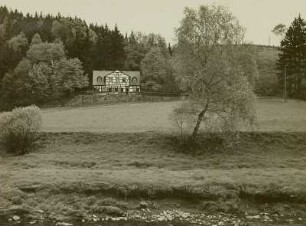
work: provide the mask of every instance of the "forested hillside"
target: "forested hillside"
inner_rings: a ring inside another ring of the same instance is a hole
[[[85,72],[89,73],[93,68],[98,69],[123,67],[125,58],[124,49],[124,38],[117,28],[109,29],[107,26],[87,25],[86,22],[78,18],[70,18],[59,15],[55,16],[47,15],[45,16],[36,14],[33,16],[29,14],[25,15],[17,11],[8,11],[6,7],[0,7],[0,49],[0,66],[1,70],[0,74],[1,78],[10,70],[14,68],[21,59],[28,48],[28,44],[35,34],[39,34],[43,42],[53,42],[59,38],[63,43],[68,57],[78,57],[83,63]],[[97,58],[96,62],[91,60]]]
[[[280,91],[280,88],[277,75],[278,72],[277,67],[277,61],[279,57],[280,52],[277,47],[265,46],[255,46],[257,50],[257,64],[259,75],[259,77],[256,83],[255,90],[256,94],[262,96],[272,96],[279,95]]]
[[[30,79],[30,71],[42,72],[42,74],[47,74],[46,70],[53,74],[59,72],[54,69],[54,62],[62,58],[73,60],[78,71],[88,78],[88,83],[79,84],[71,83],[66,88],[65,93],[73,88],[81,88],[90,85],[92,72],[94,70],[133,70],[154,71],[149,74],[142,74],[142,83],[145,89],[159,91],[170,91],[177,90],[169,63],[172,51],[170,45],[168,46],[164,38],[156,34],[150,34],[146,35],[139,32],[133,32],[123,35],[116,26],[110,29],[107,25],[88,24],[83,20],[76,17],[64,17],[59,14],[57,16],[37,14],[33,15],[28,14],[24,15],[16,10],[12,11],[2,6],[0,11],[0,91],[2,98],[2,108],[11,108],[15,106],[26,105],[32,103],[40,104],[44,100],[49,101],[53,99],[64,97],[55,93],[50,93],[47,99],[42,98],[38,101],[33,95],[35,96],[40,92],[34,88],[48,87],[53,92],[52,84],[46,81],[47,79],[28,84],[28,87],[24,86]],[[36,53],[39,56],[37,60],[30,59],[34,57]],[[141,66],[143,59],[145,59],[145,64]],[[61,56],[56,56],[59,50]],[[151,65],[152,61],[156,65]],[[48,64],[42,66],[42,63]]]
[[[168,45],[163,37],[157,34],[143,34],[139,32],[132,32],[128,34],[122,34],[117,26],[109,29],[108,25],[88,24],[83,19],[70,17],[37,14],[33,15],[27,14],[25,15],[16,10],[12,11],[3,6],[0,9],[0,101],[2,110],[10,109],[16,106],[21,106],[35,103],[39,105],[62,99],[70,95],[71,91],[76,88],[88,88],[91,84],[92,70],[141,70],[142,76],[142,90],[171,92],[178,91],[178,86],[175,81],[175,74],[172,65],[175,48]],[[277,48],[259,46],[255,46],[254,50],[257,54],[257,65],[259,74],[255,89],[256,93],[260,95],[275,95],[279,91],[277,77],[276,64],[279,52]],[[86,82],[83,78],[87,78]]]

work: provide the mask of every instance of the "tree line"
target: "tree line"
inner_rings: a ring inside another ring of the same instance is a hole
[[[0,83],[1,105],[2,109],[10,109],[16,106],[32,104],[39,104],[63,98],[69,94],[72,89],[91,86],[92,70],[142,70],[142,82],[144,89],[158,91],[178,91],[177,85],[174,81],[173,72],[169,66],[171,60],[172,50],[171,46],[167,44],[164,38],[157,34],[146,35],[139,32],[133,32],[123,35],[116,26],[112,29],[106,25],[88,24],[80,18],[65,17],[60,15],[44,15],[36,13],[32,15],[28,13],[25,15],[16,10],[12,11],[3,6],[0,9]],[[65,82],[65,86],[60,85]]]
[[[214,36],[232,38],[233,32],[222,28],[219,35],[217,28],[212,25],[212,37],[201,30],[198,36],[198,40],[178,39],[178,43],[173,46],[168,45],[163,37],[157,34],[143,34],[139,32],[133,32],[123,35],[116,26],[112,29],[106,25],[88,24],[80,18],[65,17],[60,15],[24,14],[16,10],[12,11],[3,6],[0,10],[0,102],[1,110],[8,110],[14,107],[35,104],[40,105],[54,101],[60,101],[70,96],[72,90],[90,87],[92,70],[140,70],[142,74],[142,90],[154,91],[175,92],[181,90],[192,92],[192,82],[199,78],[189,80],[187,88],[185,75],[189,76],[202,67],[206,68],[199,70],[199,76],[210,73],[216,69],[207,64],[206,54],[216,54],[219,50],[222,57],[216,57],[215,60],[222,62],[225,55],[230,59],[237,60],[239,67],[247,78],[249,83],[254,87],[259,78],[257,69],[256,54],[256,48],[237,42],[232,44],[230,49],[226,49],[226,43],[208,43]],[[285,34],[281,43],[279,59],[277,64],[279,84],[283,87],[286,72],[288,94],[293,97],[303,97],[306,68],[306,22],[298,15],[287,30],[283,25],[276,26],[273,32],[277,34]],[[198,49],[193,51],[193,47],[185,45],[187,41],[195,41]],[[186,24],[192,28],[199,26],[186,19]],[[184,32],[180,28],[175,32],[179,39]],[[189,16],[196,21],[195,12],[187,11]],[[191,54],[182,61],[182,55]],[[243,33],[243,28],[235,33]],[[220,64],[215,63],[220,66],[215,70],[221,70]],[[220,21],[212,21],[216,24]],[[199,49],[203,52],[203,56]],[[196,81],[195,85],[199,85]]]
[[[189,93],[188,99],[175,109],[171,117],[180,130],[182,145],[187,144],[186,149],[198,143],[198,138],[203,138],[203,133],[208,136],[217,134],[217,144],[226,139],[232,140],[240,125],[252,126],[255,121],[255,96],[253,90],[258,74],[256,58],[256,52],[252,45],[245,44],[243,39],[244,30],[237,19],[226,8],[213,6],[201,6],[197,9],[185,8],[183,18],[176,32],[177,42],[174,48],[166,44],[165,39],[159,35],[153,34],[145,35],[141,33],[132,32],[124,37],[116,27],[112,30],[106,26],[89,25],[77,18],[73,18],[57,16],[28,15],[24,16],[16,11],[10,12],[2,8],[6,15],[2,18],[0,27],[1,47],[8,52],[1,57],[1,64],[7,66],[1,73],[1,90],[2,102],[12,104],[16,106],[26,104],[50,102],[54,100],[66,98],[73,89],[89,86],[86,74],[90,74],[93,69],[100,70],[142,70],[142,89],[158,91],[174,91],[179,89]]]
[[[283,36],[280,47],[279,59],[277,63],[277,68],[279,71],[278,78],[280,85],[284,88],[286,77],[286,86],[289,96],[292,97],[306,98],[306,33],[306,24],[305,20],[298,15],[291,24],[287,30],[284,25],[280,24],[276,26],[273,30],[275,34]]]

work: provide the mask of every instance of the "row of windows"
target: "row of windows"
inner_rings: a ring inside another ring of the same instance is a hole
[[[118,87],[111,87],[99,86],[96,88],[100,91],[98,92],[140,92],[140,88],[138,87],[126,87],[122,88]]]
[[[119,83],[120,81],[121,80],[117,77],[109,78],[105,76],[104,79],[104,83],[111,82],[111,81],[114,82]],[[96,80],[97,80],[97,83],[101,83],[103,82],[103,78],[100,76],[98,76]],[[124,83],[128,83],[129,81],[129,79],[127,78],[120,78],[122,79],[121,82]],[[137,79],[138,78],[134,77],[132,79],[132,84],[136,84],[137,83]]]
[[[122,79],[115,77],[111,78],[105,78],[106,83],[108,81],[118,82],[121,81],[124,83],[128,81],[130,79],[126,78],[120,78]]]

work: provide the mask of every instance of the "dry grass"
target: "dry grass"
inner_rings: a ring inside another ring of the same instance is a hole
[[[181,102],[159,102],[155,103],[133,103],[112,105],[74,108],[67,108],[51,109],[43,111],[43,131],[60,132],[82,131],[97,132],[134,132],[157,131],[168,131],[171,126],[171,123],[168,118],[169,114],[176,105]]]
[[[306,102],[302,100],[290,100],[285,104],[283,99],[275,98],[270,98],[268,99],[260,99],[258,103],[257,110],[257,114],[259,126],[259,130],[264,131],[306,131]]]
[[[42,133],[36,151],[23,156],[0,156],[0,208],[7,208],[13,205],[24,205],[50,213],[67,214],[77,211],[81,214],[86,212],[104,211],[104,205],[110,205],[122,208],[132,208],[141,199],[159,200],[163,198],[179,200],[193,200],[197,208],[201,208],[201,201],[214,201],[222,204],[224,200],[248,200],[254,202],[268,202],[299,203],[306,204],[306,169],[306,106],[305,102],[294,101],[284,104],[278,99],[260,99],[257,104],[257,113],[261,132],[253,133],[241,133],[242,141],[228,151],[211,152],[205,151],[200,155],[187,154],[178,151],[176,138],[169,133],[171,125],[166,114],[179,102],[127,104],[108,106],[44,110],[44,131],[83,130],[105,132],[103,133],[77,132],[68,132]],[[284,131],[303,131],[301,132],[276,132],[273,130]],[[121,130],[127,133],[114,133]]]
[[[145,132],[149,131],[170,132],[173,130],[173,125],[169,118],[170,112],[181,102],[174,102],[141,103],[129,104],[122,104],[106,106],[101,106],[74,108],[69,108],[47,109],[43,111],[43,130],[50,132],[68,132],[77,131],[100,132]],[[258,126],[257,130],[262,131],[306,131],[306,101],[290,100],[285,104],[282,99],[276,98],[269,99],[257,99],[256,107],[258,122]]]
[[[263,192],[272,187],[276,187],[280,193],[283,189],[290,193],[306,193],[306,183],[304,179],[306,175],[306,135],[302,133],[287,134],[283,133],[242,135],[246,136],[236,149],[227,152],[207,153],[195,156],[189,154],[179,153],[175,147],[175,138],[169,135],[153,133],[105,134],[75,133],[42,134],[40,145],[40,149],[28,155],[17,157],[7,157],[0,159],[0,177],[3,185],[16,186],[24,190],[37,186],[38,190],[50,189],[54,191],[77,191],[81,193],[92,192],[109,191],[122,194],[129,193],[133,194],[164,193],[170,194],[177,190],[184,193],[187,188],[198,193],[198,189],[208,189],[211,196],[217,196],[220,191],[238,194],[244,186],[253,188],[252,192],[257,191]],[[216,190],[210,188],[215,186]]]

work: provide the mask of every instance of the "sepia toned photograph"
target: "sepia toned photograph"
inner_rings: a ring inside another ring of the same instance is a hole
[[[306,0],[6,0],[0,0],[0,226],[237,226],[277,226],[283,225],[306,226]]]

